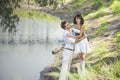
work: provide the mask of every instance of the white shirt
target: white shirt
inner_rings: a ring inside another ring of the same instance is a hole
[[[67,37],[67,35],[73,35],[71,31],[70,32],[66,30],[64,30],[63,33],[63,38],[65,45],[64,49],[65,48],[74,49],[75,39],[73,38]]]

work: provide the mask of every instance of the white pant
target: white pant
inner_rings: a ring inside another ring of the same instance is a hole
[[[62,65],[60,75],[59,80],[68,80],[67,73],[69,71],[71,63],[72,57],[72,53],[74,52],[66,49],[64,49],[63,54]]]

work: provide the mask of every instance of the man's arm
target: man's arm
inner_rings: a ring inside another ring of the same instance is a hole
[[[75,44],[79,42],[85,38],[86,38],[86,36],[82,36],[81,38],[75,40]]]
[[[71,38],[73,37],[69,37],[67,36],[71,34],[66,33],[63,35],[63,37],[64,41],[75,44],[79,42],[83,39],[87,37],[83,36],[79,39]],[[71,36],[72,36],[73,35],[71,35]]]
[[[79,34],[78,36],[68,35],[66,36],[72,38],[77,38],[81,39],[82,39],[82,37],[88,37],[85,35],[84,34],[81,38],[80,38],[79,38]]]

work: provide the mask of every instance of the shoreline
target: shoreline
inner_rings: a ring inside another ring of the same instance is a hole
[[[55,56],[53,62],[53,64],[49,64],[51,65],[45,67],[44,70],[43,69],[40,73],[40,80],[56,80],[56,77],[54,77],[49,73],[54,72],[60,72],[59,66],[60,67],[61,66],[61,62],[62,54],[63,45],[57,48],[51,52],[53,56],[54,54]]]

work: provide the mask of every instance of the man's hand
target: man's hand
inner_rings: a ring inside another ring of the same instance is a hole
[[[76,36],[68,35],[66,36],[69,38],[76,38]]]

